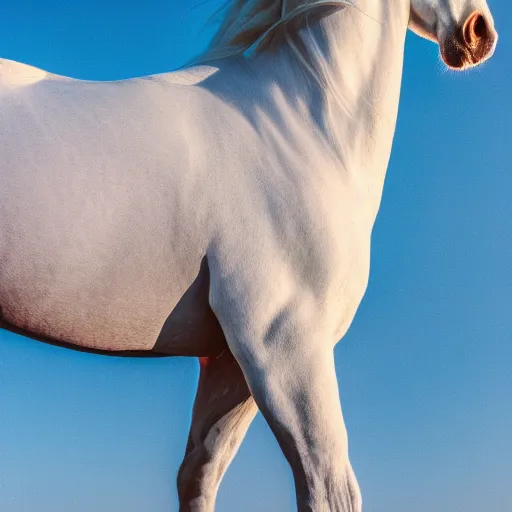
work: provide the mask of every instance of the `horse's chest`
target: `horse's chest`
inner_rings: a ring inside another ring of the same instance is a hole
[[[329,322],[330,328],[334,330],[337,340],[345,334],[351,323],[367,288],[370,266],[370,243],[372,223],[370,216],[362,209],[358,209],[357,204],[348,204],[338,208],[334,206],[328,219],[325,223],[326,227],[323,233],[323,240],[316,243],[316,254],[312,259],[318,271],[315,279],[310,286],[315,289]]]
[[[275,186],[271,189],[281,191],[281,196],[267,202],[274,207],[266,217],[271,219],[271,228],[267,229],[267,236],[255,237],[259,240],[265,240],[270,232],[272,241],[269,245],[274,248],[272,261],[268,263],[270,268],[290,270],[299,294],[303,291],[306,302],[313,296],[317,306],[313,306],[314,315],[321,317],[328,330],[335,333],[337,339],[344,335],[354,317],[367,287],[370,264],[370,240],[374,217],[374,204],[365,187],[334,169],[331,173],[326,165],[326,170],[315,175],[313,179],[304,179],[291,194],[283,192],[283,187]]]
[[[370,236],[361,229],[360,233],[346,230],[345,236],[339,235],[339,249],[330,256],[331,272],[326,273],[330,282],[325,283],[323,302],[326,312],[329,317],[331,326],[335,332],[336,341],[342,337],[348,329],[355,315],[366,290],[368,282],[370,265]]]

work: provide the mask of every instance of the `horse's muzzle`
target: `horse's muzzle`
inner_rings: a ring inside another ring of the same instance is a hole
[[[494,51],[498,37],[497,32],[489,21],[479,12],[475,10],[467,19],[455,32],[451,37],[447,37],[440,45],[442,59],[450,69],[463,70],[478,65],[491,57]]]

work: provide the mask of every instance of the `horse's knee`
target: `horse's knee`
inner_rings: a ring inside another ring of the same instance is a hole
[[[204,486],[204,477],[205,471],[212,458],[204,446],[201,444],[193,448],[185,457],[178,472],[177,479],[177,488],[181,512],[195,510],[203,512],[209,510],[206,506],[207,501],[211,499],[207,494],[207,490]],[[198,503],[202,503],[202,508],[197,507]],[[196,503],[192,509],[191,503]]]

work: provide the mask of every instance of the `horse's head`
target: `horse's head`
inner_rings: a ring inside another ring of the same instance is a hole
[[[446,65],[452,69],[461,70],[474,66],[486,60],[493,54],[498,37],[490,11],[485,0],[411,0],[409,27],[417,34],[438,43],[440,47],[441,56]]]

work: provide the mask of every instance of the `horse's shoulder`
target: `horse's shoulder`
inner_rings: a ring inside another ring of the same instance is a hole
[[[21,86],[33,84],[48,78],[51,74],[39,68],[19,62],[6,59],[0,59],[0,86]]]

